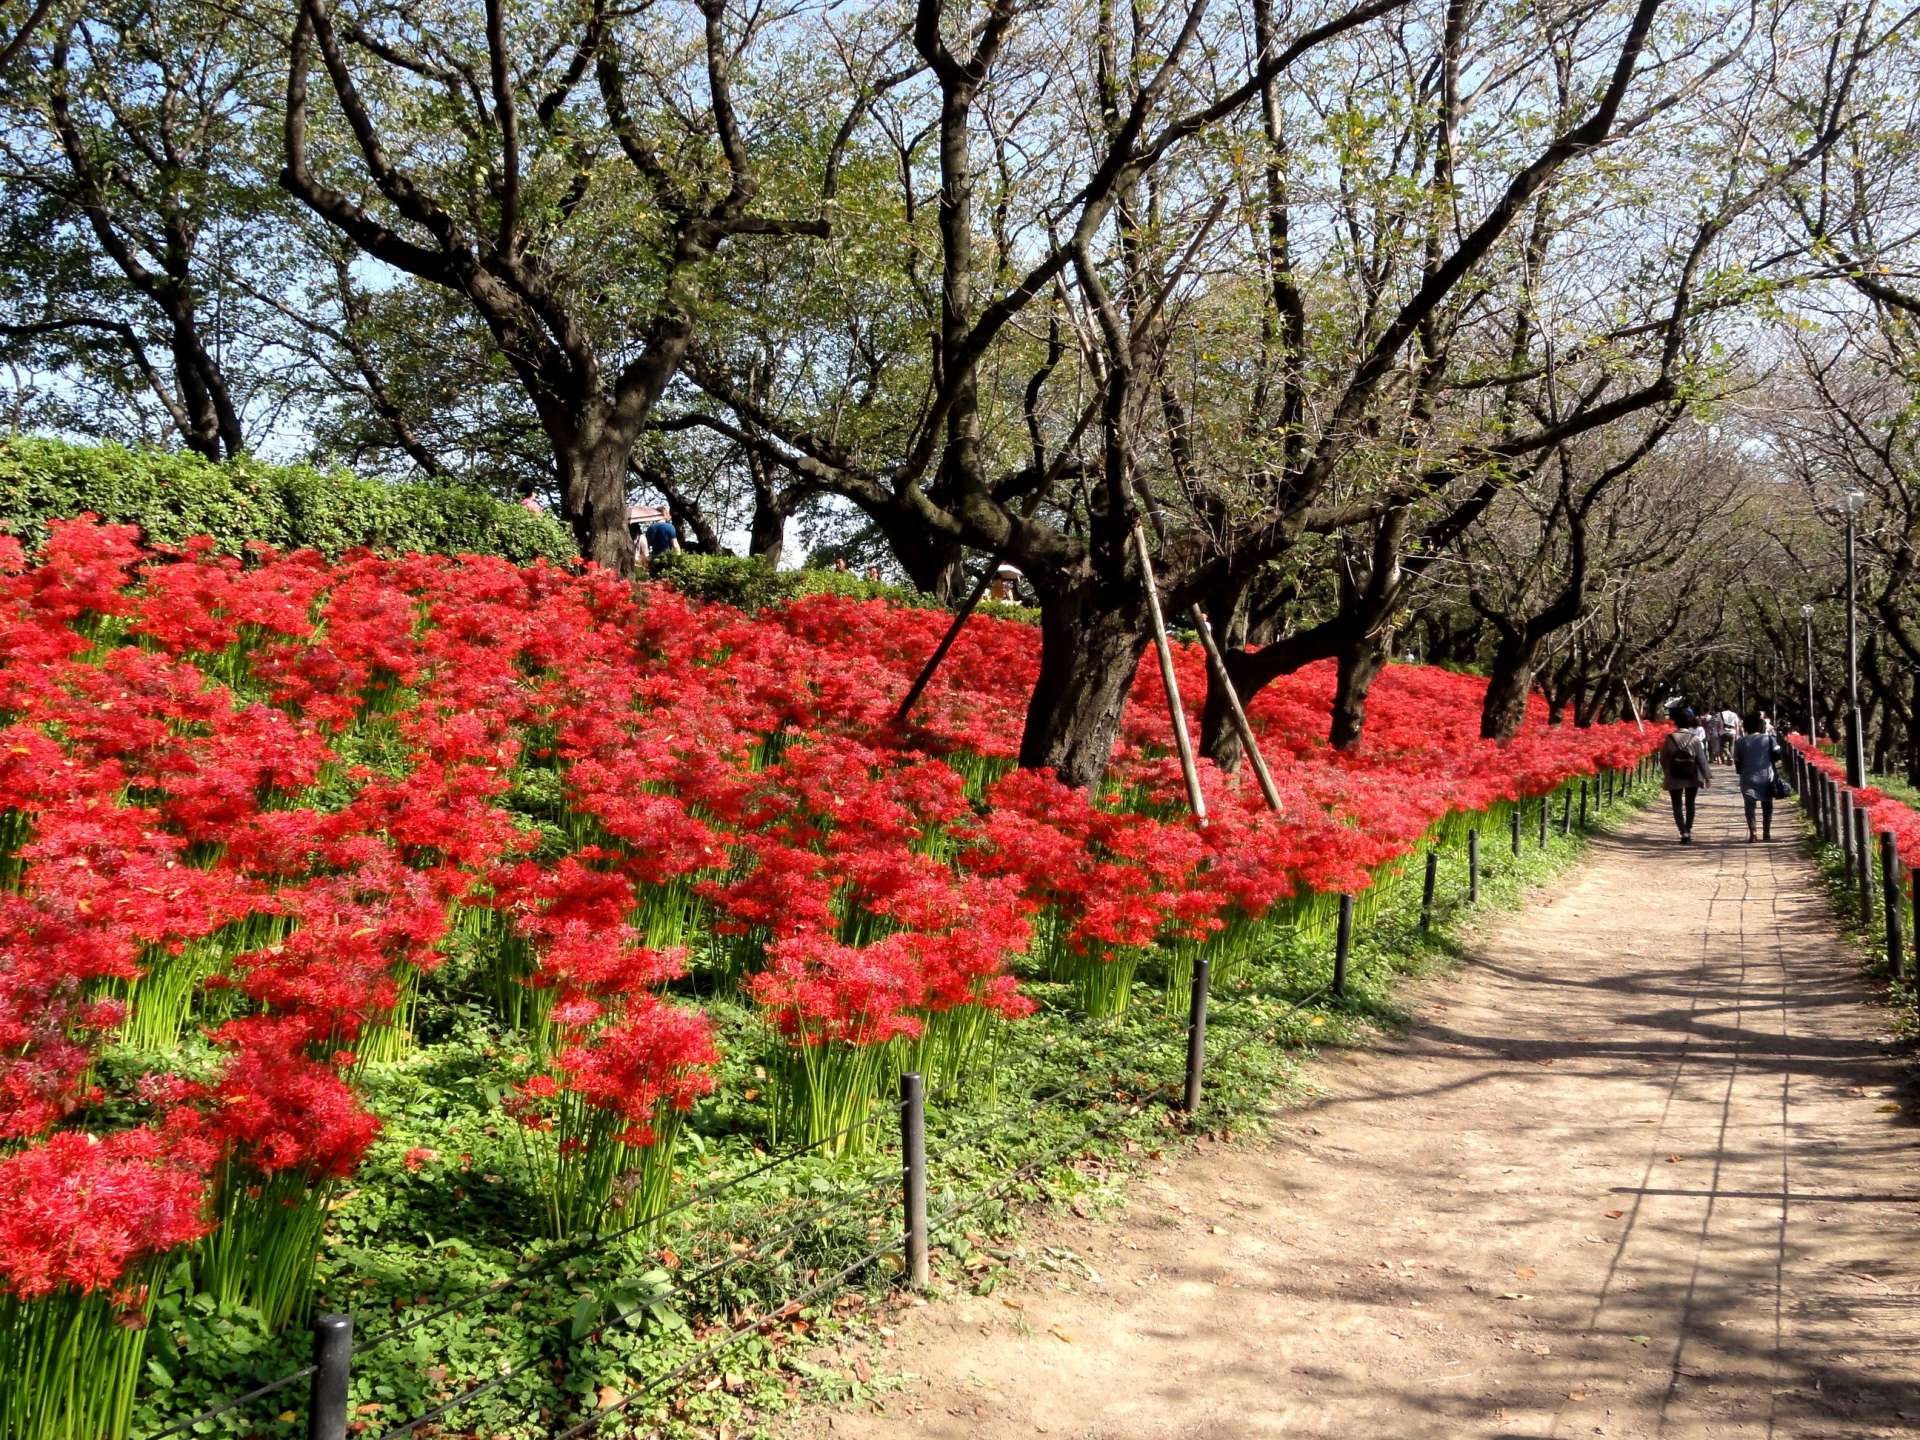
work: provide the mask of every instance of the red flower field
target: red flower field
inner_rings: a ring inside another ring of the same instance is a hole
[[[1636,761],[1656,739],[1631,727],[1549,728],[1542,704],[1510,745],[1477,738],[1481,680],[1435,669],[1392,665],[1375,686],[1365,744],[1345,755],[1324,745],[1332,669],[1316,666],[1270,687],[1252,708],[1285,805],[1276,817],[1250,785],[1208,770],[1209,826],[1187,820],[1158,675],[1143,667],[1107,789],[1095,796],[1011,767],[1038,646],[1023,624],[972,621],[905,734],[890,713],[947,621],[939,612],[821,597],[754,617],[604,575],[470,558],[144,553],[126,527],[60,523],[34,559],[0,539],[0,1250],[0,1365],[50,1363],[53,1331],[77,1314],[117,1345],[134,1345],[159,1256],[190,1253],[195,1284],[284,1324],[303,1308],[329,1199],[377,1136],[359,1079],[399,1055],[449,953],[477,956],[486,994],[517,1046],[502,1058],[501,1108],[517,1122],[555,1234],[591,1228],[633,1193],[664,1200],[680,1118],[715,1085],[716,1035],[698,997],[737,993],[762,1013],[768,1124],[781,1136],[827,1141],[857,1122],[905,1066],[960,1083],[1034,1006],[1020,977],[1050,972],[1096,1013],[1124,1006],[1139,960],[1156,947],[1242,949],[1319,894],[1362,889],[1448,817],[1546,793],[1572,776]],[[1177,660],[1189,703],[1204,693],[1203,661],[1190,645]]]

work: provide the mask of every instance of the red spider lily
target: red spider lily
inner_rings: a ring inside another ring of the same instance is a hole
[[[263,1177],[296,1170],[312,1182],[349,1176],[378,1131],[378,1121],[362,1108],[352,1087],[330,1066],[295,1053],[250,1046],[233,1055],[210,1091],[207,1132],[230,1164],[241,1166],[252,1176]]]
[[[206,1170],[213,1150],[198,1135],[189,1115],[185,1126],[172,1123],[100,1136],[77,1131],[60,1131],[0,1160],[0,1377],[0,1433],[36,1440],[76,1435],[119,1437],[128,1433],[157,1275],[172,1255],[208,1233]]]
[[[64,1130],[0,1161],[0,1291],[21,1300],[37,1300],[63,1288],[86,1294],[114,1291],[146,1261],[188,1245],[208,1232],[206,1172],[212,1149],[189,1134],[143,1127],[106,1136]]]
[[[617,1020],[565,1047],[549,1069],[537,1072],[516,1086],[507,1108],[520,1122],[531,1168],[540,1180],[550,1229],[558,1237],[601,1226],[615,1210],[624,1211],[626,1225],[645,1224],[664,1210],[671,1184],[674,1147],[683,1115],[714,1088],[713,1070],[720,1057],[706,1016],[642,994],[626,1002]]]

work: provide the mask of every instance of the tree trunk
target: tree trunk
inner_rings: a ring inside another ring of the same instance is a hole
[[[748,554],[763,561],[771,568],[777,569],[783,556],[785,532],[788,515],[769,499],[757,497],[751,519]]]
[[[1250,701],[1245,647],[1250,641],[1247,597],[1243,588],[1217,590],[1204,605],[1230,679],[1244,706]],[[1209,666],[1202,708],[1200,751],[1226,773],[1236,773],[1243,757],[1243,749],[1224,691]],[[1264,644],[1271,636],[1251,643]]]
[[[573,531],[583,559],[626,577],[634,574],[634,543],[627,527],[627,479],[631,440],[605,435],[598,442],[560,449],[562,510]]]
[[[1906,728],[1906,765],[1907,781],[1909,785],[1920,788],[1920,670],[1916,670],[1911,681],[1911,696],[1909,710],[1909,721]]]
[[[184,441],[190,449],[215,461],[238,457],[245,449],[244,437],[221,370],[201,340],[197,317],[186,302],[172,302],[166,306],[170,328],[169,343],[180,403],[190,422]],[[182,294],[188,293],[187,277],[183,274],[174,278]]]
[[[934,599],[945,605],[952,605],[959,599],[965,584],[964,553],[955,547],[947,561],[942,565],[934,576],[930,587],[926,587]]]
[[[1142,602],[1136,597],[1119,608],[1102,608],[1083,590],[1041,598],[1041,669],[1030,700],[1019,758],[1023,768],[1052,768],[1064,783],[1077,787],[1094,786],[1104,777],[1119,730],[1123,709],[1146,644],[1146,623]]]
[[[1615,703],[1615,689],[1625,687],[1610,671],[1604,671],[1596,678],[1588,677],[1574,697],[1573,722],[1576,728],[1589,728],[1605,714],[1610,703]]]
[[[1236,773],[1243,758],[1244,751],[1225,693],[1210,668],[1202,708],[1200,744],[1201,753],[1212,761],[1225,773]],[[1222,648],[1222,656],[1237,693],[1243,690],[1240,674],[1241,658],[1238,652]]]
[[[1346,750],[1356,747],[1363,736],[1368,696],[1372,685],[1389,661],[1392,642],[1392,632],[1383,629],[1360,635],[1342,647],[1338,656],[1337,680],[1330,721],[1330,742],[1335,749]]]
[[[1528,644],[1524,639],[1503,639],[1496,648],[1489,674],[1489,681],[1483,705],[1481,736],[1488,739],[1510,740],[1518,731],[1524,720],[1539,643]]]

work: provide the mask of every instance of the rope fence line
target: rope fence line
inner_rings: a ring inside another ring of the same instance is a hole
[[[1197,959],[1187,1022],[1102,1058],[1102,1070],[1123,1071],[1186,1036],[1185,1072],[1121,1101],[1066,1142],[1023,1162],[987,1188],[929,1217],[925,1206],[928,1178],[925,1090],[917,1073],[904,1076],[901,1098],[822,1138],[791,1148],[613,1230],[578,1237],[480,1289],[391,1326],[358,1348],[362,1357],[432,1323],[532,1281],[567,1260],[729,1194],[742,1185],[896,1116],[901,1140],[892,1165],[869,1174],[742,1251],[677,1277],[678,1287],[690,1290],[769,1254],[791,1239],[895,1181],[901,1187],[900,1232],[810,1287],[746,1319],[663,1374],[551,1436],[551,1440],[577,1440],[608,1418],[686,1379],[753,1332],[812,1303],[887,1255],[904,1253],[907,1286],[924,1289],[931,1236],[1160,1102],[1191,1115],[1198,1109],[1201,1076],[1210,1058],[1215,1067],[1237,1058],[1254,1044],[1282,1044],[1281,1028],[1288,1019],[1322,1000],[1345,1000],[1354,913],[1353,896],[1342,895],[1331,977],[1209,1055],[1205,1043],[1210,977],[1207,957]],[[307,1440],[346,1440],[352,1351],[352,1317],[325,1314],[314,1321],[314,1361],[142,1438],[169,1440],[305,1379],[313,1382],[305,1433]],[[943,1150],[959,1152],[1018,1112],[1104,1088],[1107,1081],[1066,1083],[1006,1102],[955,1135],[935,1134]],[[377,1436],[375,1440],[401,1440],[544,1364],[538,1355],[511,1365]],[[1595,776],[1580,783],[1579,829],[1582,835],[1651,771],[1648,761]],[[1448,914],[1470,909],[1478,902],[1481,859],[1478,829],[1469,827],[1461,847],[1468,865],[1464,897],[1452,900]],[[1571,780],[1540,800],[1539,847],[1547,846],[1553,798],[1563,802],[1558,834],[1573,834]],[[1430,846],[1417,930],[1426,934],[1437,912],[1434,883],[1441,846]],[[622,1323],[656,1298],[625,1309],[616,1304],[592,1328]],[[550,1403],[543,1398],[514,1425],[536,1417]],[[947,1099],[959,1088],[949,1082],[930,1098]],[[1511,817],[1518,855],[1520,810]]]
[[[147,1440],[168,1440],[172,1437],[189,1433],[195,1426],[230,1412],[314,1375],[318,1369],[316,1365],[311,1364],[270,1381],[212,1408],[198,1413],[150,1436]]]
[[[888,1109],[879,1107],[860,1120],[805,1145],[789,1149],[711,1187],[696,1187],[681,1199],[612,1231],[596,1231],[542,1255],[538,1260],[472,1294],[394,1326],[358,1348],[364,1355],[421,1327],[539,1275],[566,1260],[646,1228],[703,1203],[711,1203],[749,1181],[870,1127],[886,1115]]]

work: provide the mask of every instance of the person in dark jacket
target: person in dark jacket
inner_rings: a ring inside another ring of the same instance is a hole
[[[1764,727],[1762,717],[1756,712],[1745,717],[1745,733],[1734,744],[1734,761],[1744,803],[1750,844],[1759,839],[1771,841],[1771,827],[1775,798],[1776,767],[1783,755],[1780,740]],[[1760,812],[1762,823],[1760,831],[1756,832],[1756,809]]]
[[[1697,718],[1690,708],[1681,708],[1672,715],[1673,730],[1662,743],[1659,753],[1664,786],[1670,797],[1681,844],[1690,844],[1699,790],[1710,785],[1711,762],[1706,742],[1697,727]]]

